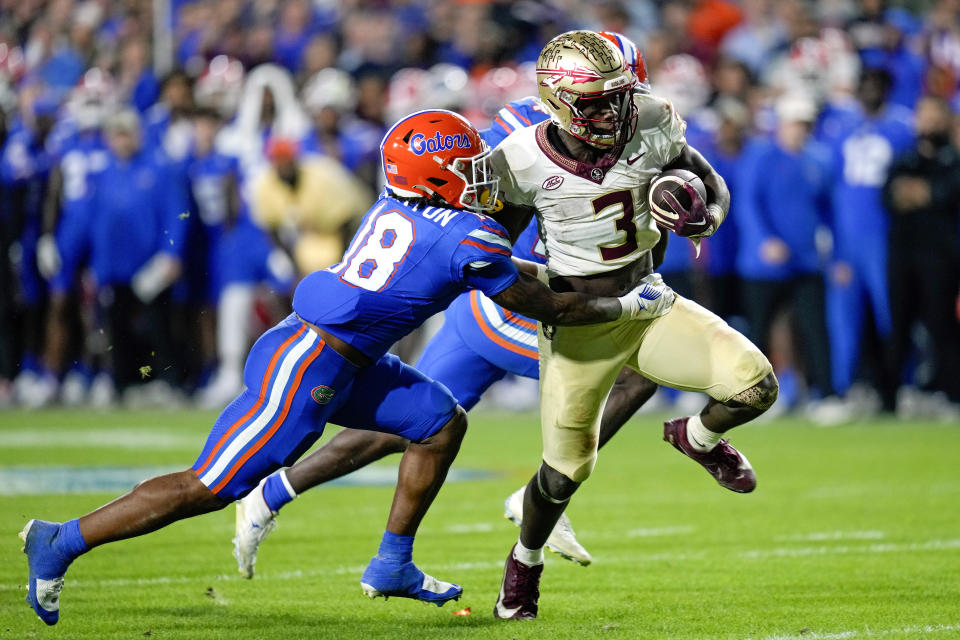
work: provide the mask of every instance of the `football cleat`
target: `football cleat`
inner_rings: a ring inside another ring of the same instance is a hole
[[[361,577],[361,586],[365,595],[372,599],[383,596],[385,600],[392,596],[413,599],[441,606],[451,600],[459,600],[463,589],[458,585],[439,580],[419,570],[412,561],[403,563],[394,562],[374,556]]]
[[[546,541],[546,547],[566,559],[577,563],[586,566],[592,563],[592,556],[579,542],[569,520],[568,516],[563,513]],[[504,504],[504,516],[518,526],[521,526],[523,511],[523,498],[526,487],[522,487],[507,498]]]
[[[235,537],[233,538],[234,548],[233,552],[238,564],[238,570],[244,578],[251,579],[254,574],[259,546],[271,531],[277,526],[276,513],[272,512],[264,500],[261,484],[242,499],[236,502]]]
[[[747,459],[726,440],[721,439],[713,449],[707,452],[698,451],[690,445],[687,435],[687,423],[689,418],[685,417],[664,422],[664,439],[685,455],[702,465],[717,481],[720,485],[732,491],[747,494],[756,488],[756,478],[753,468]]]
[[[25,542],[23,550],[28,560],[29,570],[27,602],[44,623],[51,625],[58,623],[60,595],[64,582],[64,575],[71,561],[60,554],[53,546],[53,542],[59,532],[60,524],[46,521],[31,519],[18,536]]]
[[[511,549],[505,564],[504,575],[500,591],[493,612],[495,618],[515,620],[535,620],[538,612],[539,584],[543,569],[543,564],[528,566],[518,561],[514,555],[515,545]]]

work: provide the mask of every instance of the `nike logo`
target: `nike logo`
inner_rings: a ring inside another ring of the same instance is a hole
[[[686,222],[687,225],[692,226],[702,226],[707,224],[707,220],[702,220],[698,221],[690,221]]]
[[[632,156],[627,159],[627,164],[630,165],[634,164],[637,161],[644,156],[646,152],[642,152],[642,153]]]
[[[509,619],[520,610],[520,606],[513,608],[504,607],[502,603],[505,597],[504,589],[502,584],[499,595],[495,606],[497,614],[501,619]]]
[[[691,435],[690,438],[696,445],[705,449],[707,448],[707,445],[698,441],[695,437]]]

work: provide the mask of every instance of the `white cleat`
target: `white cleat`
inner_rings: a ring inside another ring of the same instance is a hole
[[[564,512],[561,516],[547,540],[546,547],[564,558],[585,566],[592,564],[592,556],[578,541],[568,517]],[[504,505],[504,516],[518,526],[521,525],[523,513],[523,498],[526,487],[522,487],[507,498]]]
[[[236,502],[236,513],[234,545],[234,555],[238,563],[238,570],[246,579],[251,579],[254,574],[258,550],[261,543],[277,525],[276,514],[269,509],[263,497],[262,483],[242,499]]]

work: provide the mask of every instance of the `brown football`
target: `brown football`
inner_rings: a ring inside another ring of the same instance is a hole
[[[672,210],[663,198],[663,193],[668,191],[672,193],[682,207],[686,208],[691,205],[691,199],[683,187],[683,183],[688,183],[698,191],[704,201],[706,201],[707,195],[705,186],[700,177],[690,171],[681,169],[673,169],[662,172],[651,181],[648,193],[648,198],[651,209],[658,211],[671,212],[666,215],[672,216]]]

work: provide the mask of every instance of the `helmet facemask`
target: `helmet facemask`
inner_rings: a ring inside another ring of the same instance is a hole
[[[459,204],[469,210],[479,213],[495,211],[499,187],[499,177],[493,174],[488,161],[492,151],[488,146],[484,145],[484,149],[475,156],[456,158],[445,168],[464,181],[464,187],[459,198]]]
[[[635,83],[609,91],[589,93],[575,93],[571,91],[560,91],[557,96],[569,109],[572,115],[567,131],[575,137],[601,149],[612,149],[621,147],[627,143],[635,131],[637,122],[637,110],[633,100]],[[606,117],[595,117],[608,114]]]

